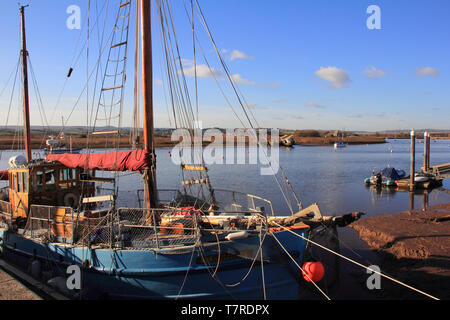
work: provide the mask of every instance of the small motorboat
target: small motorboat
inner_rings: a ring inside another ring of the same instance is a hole
[[[380,185],[389,186],[395,186],[397,185],[397,181],[405,177],[406,175],[405,171],[403,170],[397,170],[394,168],[390,166],[378,171],[373,170],[372,172],[372,176],[364,179],[365,184],[372,185],[377,185],[382,186]]]
[[[417,182],[424,182],[429,181],[432,176],[432,175],[422,172],[418,172],[414,174],[416,175],[415,176],[414,181]]]

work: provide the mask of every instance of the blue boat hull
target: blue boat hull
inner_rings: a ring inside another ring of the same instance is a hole
[[[302,274],[273,238],[268,235],[263,243],[263,266],[257,253],[260,242],[258,236],[234,241],[221,242],[220,248],[217,243],[204,244],[201,251],[196,247],[181,248],[177,251],[171,250],[147,250],[93,249],[55,244],[47,244],[27,238],[0,228],[0,236],[3,240],[3,258],[17,265],[25,270],[30,268],[31,261],[40,261],[43,269],[50,266],[52,277],[60,276],[65,277],[68,265],[82,266],[82,297],[88,299],[108,298],[116,299],[262,299],[264,282],[267,299],[296,299],[298,295],[298,283]],[[277,238],[301,266],[306,245],[306,241],[286,231],[273,232]],[[306,238],[309,228],[292,230]]]

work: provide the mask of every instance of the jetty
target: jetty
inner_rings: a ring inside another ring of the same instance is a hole
[[[424,155],[423,166],[420,173],[416,173],[415,166],[415,139],[416,139],[414,130],[410,132],[411,143],[410,152],[411,150],[410,164],[410,176],[406,178],[398,180],[397,183],[399,190],[407,190],[411,192],[415,191],[417,189],[427,189],[427,190],[442,186],[443,179],[450,176],[450,163],[440,164],[430,166],[430,152],[431,136],[429,132],[424,132]]]
[[[445,178],[446,178],[450,177],[450,163],[443,163],[445,164],[440,164],[431,166],[429,167],[428,172],[440,177]],[[424,167],[423,170],[425,169]]]

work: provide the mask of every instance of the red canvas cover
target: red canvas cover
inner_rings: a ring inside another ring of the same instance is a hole
[[[49,161],[57,161],[69,168],[77,168],[91,170],[114,171],[139,171],[151,166],[151,154],[146,150],[133,150],[131,151],[127,151],[107,153],[76,154],[53,154],[47,155],[46,160]]]
[[[8,170],[4,170],[6,171],[0,171],[0,180],[8,180]]]

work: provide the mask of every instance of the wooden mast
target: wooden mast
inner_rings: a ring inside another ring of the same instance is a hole
[[[152,60],[151,23],[151,0],[137,0],[140,1],[141,27],[141,48],[142,70],[143,113],[143,125],[144,147],[147,150],[152,154],[152,166],[147,172],[145,176],[146,184],[145,188],[147,203],[147,208],[157,208],[156,168],[156,159],[154,147],[153,133],[154,129],[153,120],[153,103]]]
[[[27,63],[28,55],[26,44],[25,21],[24,9],[28,6],[20,6],[21,24],[21,28],[22,48],[21,53],[22,59],[23,77],[23,97],[24,119],[24,135],[26,154],[28,162],[32,160],[31,143],[30,125],[29,104],[28,79]]]

